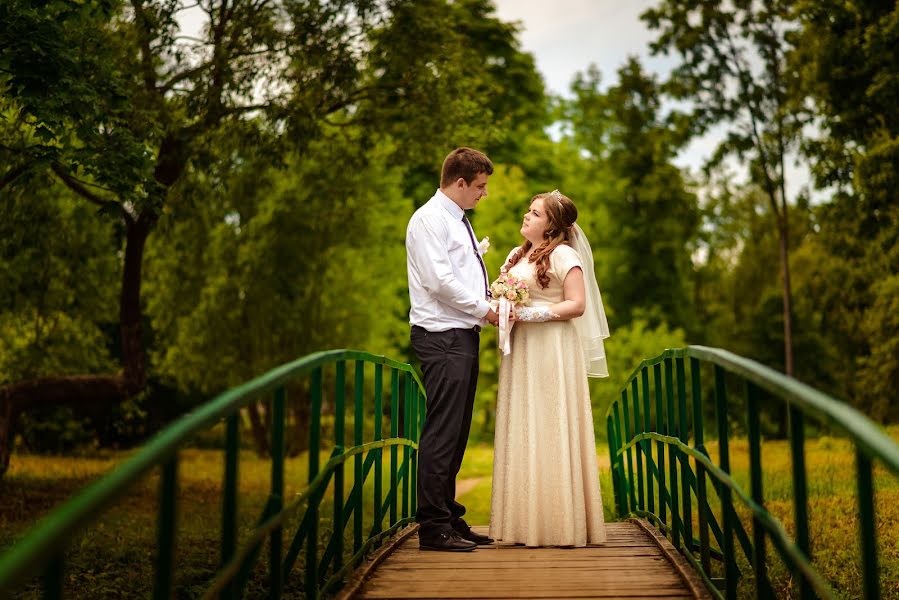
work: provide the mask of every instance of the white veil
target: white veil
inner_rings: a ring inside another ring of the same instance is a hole
[[[588,377],[609,377],[603,341],[610,336],[608,324],[594,271],[594,264],[591,246],[580,226],[575,223],[573,227],[574,235],[571,243],[579,256],[583,266],[586,304],[584,315],[573,320],[579,335],[584,354]]]

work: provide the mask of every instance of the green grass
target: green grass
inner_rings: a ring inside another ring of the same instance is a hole
[[[147,596],[152,586],[156,538],[155,524],[159,481],[155,474],[134,487],[117,505],[72,541],[67,555],[66,594],[68,598],[130,598]],[[853,452],[846,440],[824,437],[806,442],[814,564],[842,596],[860,597]],[[181,452],[178,535],[175,585],[178,599],[200,596],[218,567],[221,506],[222,451],[191,449]],[[0,548],[8,548],[48,511],[131,455],[128,451],[81,458],[16,455],[5,478],[0,483]],[[879,468],[875,471],[882,597],[899,599],[899,481]],[[793,532],[791,473],[788,445],[780,440],[763,442],[764,489],[768,509],[782,521],[789,532]],[[241,454],[239,512],[241,539],[245,539],[264,507],[270,482],[269,462],[246,450]],[[473,445],[467,452],[459,479],[477,479],[476,485],[462,497],[470,524],[486,525],[489,519],[493,449],[487,445]],[[303,455],[286,461],[286,503],[304,488],[307,458]],[[772,578],[778,597],[797,597],[797,589],[769,544]],[[731,443],[732,469],[740,486],[749,491],[747,442],[737,439]],[[597,449],[606,519],[612,520],[613,505],[607,448]],[[248,584],[248,598],[265,596],[267,547]],[[331,532],[331,496],[324,499],[320,514],[320,548]],[[286,585],[286,597],[302,598],[302,573],[296,569]],[[373,521],[371,481],[367,482],[364,495],[364,531],[368,531]],[[747,575],[741,584],[741,597],[751,593],[752,583],[746,560],[740,562]],[[41,595],[36,585],[31,585],[17,597],[36,598]],[[299,524],[294,518],[285,530],[285,547]],[[352,487],[352,462],[346,467],[345,495]],[[739,510],[747,530],[751,532],[746,510]],[[710,455],[716,456],[717,446],[709,444]],[[899,426],[889,432],[899,439]],[[346,547],[351,547],[349,527]],[[385,473],[389,461],[385,453]]]
[[[805,447],[810,538],[812,547],[812,564],[840,597],[861,598],[861,572],[857,506],[855,453],[852,445],[844,439],[825,436],[807,441]],[[881,597],[899,599],[899,479],[875,463],[875,503]],[[788,441],[762,440],[762,485],[766,509],[780,520],[791,537],[795,536],[791,455]],[[769,540],[766,546],[770,578],[778,599],[799,597],[797,584]],[[750,493],[748,441],[738,438],[730,443],[731,469],[735,481],[746,494]],[[738,566],[744,574],[739,587],[739,596],[745,598],[754,597],[755,586],[749,561],[737,547]],[[734,498],[735,506],[747,535],[752,539],[752,528],[749,510]],[[721,523],[720,503],[709,484],[709,504]],[[697,496],[692,495],[693,521],[693,537],[698,538]],[[714,442],[706,445],[710,455],[717,465],[718,445]],[[899,426],[891,426],[887,432],[899,441]],[[715,576],[723,576],[723,568],[713,562]],[[668,457],[666,453],[666,476],[668,471]],[[654,442],[653,457],[657,456]],[[655,501],[658,507],[657,487]]]
[[[134,487],[109,511],[70,544],[66,559],[66,598],[131,598],[148,596],[152,588],[155,555],[159,476],[151,475]],[[195,598],[202,595],[219,566],[221,519],[221,481],[223,470],[223,452],[214,450],[189,449],[180,453],[175,585],[177,598]],[[132,453],[106,453],[98,458],[77,458],[19,455],[14,456],[9,472],[0,483],[0,550],[8,548],[53,507],[62,504],[93,479],[107,472]],[[240,454],[238,514],[240,542],[246,539],[261,515],[268,497],[270,482],[270,463],[249,451]],[[308,471],[308,454],[303,454],[285,461],[285,506],[304,489]],[[319,514],[319,557],[323,552],[332,532],[333,490],[331,486],[322,502]],[[248,584],[246,598],[266,597],[268,570],[266,545]],[[370,475],[363,492],[363,530],[366,534],[374,524],[373,479]],[[304,549],[285,588],[285,598],[302,598],[302,576]],[[284,554],[300,524],[298,517],[288,520],[284,536]],[[389,450],[385,450],[382,473],[384,496],[389,488]],[[351,458],[345,470],[344,497],[353,487],[353,464]],[[36,580],[23,591],[21,598],[40,598],[40,589]],[[352,518],[344,536],[345,558],[352,554]],[[324,451],[320,457],[320,465],[330,457]],[[399,448],[397,461],[402,462],[402,452]],[[398,512],[403,506],[398,499]]]

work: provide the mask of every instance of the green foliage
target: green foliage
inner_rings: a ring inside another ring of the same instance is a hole
[[[805,145],[818,186],[837,188],[829,202],[816,209],[817,235],[809,243],[808,253],[814,253],[816,261],[809,265],[808,292],[816,298],[822,314],[820,333],[839,356],[833,368],[848,400],[875,418],[892,421],[899,413],[891,392],[899,381],[899,363],[896,356],[895,282],[899,272],[899,211],[896,196],[899,161],[899,125],[895,109],[899,79],[896,72],[899,8],[886,2],[799,2],[797,14],[802,27],[792,62],[802,74],[803,88],[814,107],[821,134],[810,138]]]
[[[721,346],[779,368],[784,366],[777,213],[768,193],[783,184],[781,167],[761,157],[777,151],[778,122],[788,151],[798,147],[797,126],[813,115],[822,137],[802,140],[820,188],[815,207],[802,194],[790,204],[789,224],[796,376],[887,420],[899,416],[888,391],[896,386],[896,245],[895,173],[899,172],[893,57],[896,9],[857,2],[746,4],[662,1],[644,17],[660,33],[653,48],[682,58],[674,77],[662,83],[629,58],[606,83],[594,67],[575,77],[571,99],[548,98],[532,56],[521,49],[518,25],[501,22],[488,0],[369,3],[233,3],[234,14],[200,36],[223,49],[222,62],[209,61],[199,42],[179,38],[178,3],[50,2],[42,6],[15,0],[0,6],[0,163],[0,231],[0,382],[50,374],[100,373],[114,370],[125,217],[146,207],[160,218],[147,241],[142,300],[152,388],[125,411],[132,433],[141,419],[158,424],[215,392],[316,349],[346,346],[410,358],[403,234],[407,218],[436,188],[441,158],[455,145],[483,148],[497,163],[487,197],[471,217],[478,234],[492,238],[486,265],[492,277],[520,240],[519,223],[532,195],[558,187],[574,200],[593,246],[597,275],[613,329],[607,348],[613,378],[591,382],[597,415],[618,391],[616,377],[666,347],[692,342]],[[732,173],[711,168],[703,181],[691,181],[671,162],[690,137],[724,121],[734,125],[716,160],[734,155],[752,176],[746,186],[734,182]],[[498,365],[495,330],[484,330],[474,436],[491,440]],[[87,190],[102,207],[82,204],[60,182]],[[673,97],[695,109],[689,116],[667,109]],[[545,131],[551,123],[563,134],[554,140]]]
[[[601,229],[598,244],[608,250],[608,266],[603,279],[604,295],[615,316],[611,325],[628,324],[638,310],[649,316],[654,324],[667,323],[681,327],[688,323],[688,285],[692,269],[690,253],[700,223],[696,196],[689,192],[681,172],[670,162],[685,140],[674,124],[675,116],[663,118],[661,108],[661,89],[655,78],[645,73],[637,59],[632,58],[618,70],[618,83],[601,92],[601,74],[593,67],[576,78],[572,86],[575,98],[566,105],[566,117],[572,122],[574,143],[589,155],[594,178],[604,181],[596,203],[605,211],[607,226]],[[580,210],[589,215],[595,205],[588,204]]]
[[[845,1],[799,1],[796,14],[802,25],[792,59],[796,69],[803,74],[804,86],[815,107],[822,135],[808,139],[806,151],[815,160],[810,164],[821,187],[838,186],[844,189],[854,185],[859,192],[873,187],[882,190],[871,206],[886,206],[894,197],[895,186],[889,183],[895,172],[895,150],[888,150],[894,144],[899,128],[895,110],[899,81],[895,66],[899,56],[899,8],[894,4],[851,0]],[[882,179],[871,181],[869,175],[879,171]]]
[[[647,318],[638,313],[628,325],[614,329],[611,337],[604,341],[610,376],[606,379],[590,379],[591,398],[593,403],[594,428],[596,436],[603,441],[607,439],[606,420],[606,413],[611,402],[620,397],[620,391],[633,371],[643,359],[654,357],[665,349],[682,347],[688,342],[682,329],[671,329],[664,323],[653,327]]]
[[[789,250],[791,241],[790,199],[787,192],[786,163],[800,146],[802,130],[808,119],[798,89],[798,74],[787,66],[787,53],[796,30],[791,1],[759,3],[753,2],[720,3],[708,0],[666,0],[641,15],[649,26],[660,33],[650,47],[654,54],[676,52],[681,60],[671,73],[666,89],[675,99],[688,101],[692,107],[689,118],[680,122],[693,134],[705,132],[714,125],[726,124],[726,135],[709,161],[709,166],[721,166],[729,156],[736,158],[748,175],[748,181],[764,192],[770,217],[779,237],[779,259],[782,275],[784,361],[785,373],[795,375]]]
[[[5,96],[15,101],[20,120],[34,129],[34,139],[29,143],[14,146],[20,157],[17,161],[35,170],[45,167],[48,163],[88,178],[116,198],[138,205],[158,191],[152,176],[154,156],[147,146],[158,144],[161,138],[157,108],[147,103],[146,98],[136,96],[133,89],[139,70],[127,51],[127,44],[135,35],[125,21],[117,21],[118,28],[109,26],[122,12],[122,3],[117,1],[68,2],[54,1],[40,4],[16,1],[5,3],[0,20],[0,64],[8,65],[4,82]]]
[[[372,347],[390,351],[390,331],[365,326],[374,315],[398,317],[398,280],[404,279],[403,224],[391,216],[410,209],[398,194],[398,174],[386,164],[387,148],[357,157],[350,145],[311,144],[306,155],[287,156],[284,168],[269,167],[263,157],[249,156],[245,165],[212,182],[203,172],[191,173],[176,195],[148,249],[147,311],[152,319],[159,346],[152,356],[159,373],[181,385],[209,393],[229,388],[275,366],[320,349],[343,347]],[[184,262],[185,254],[195,258]]]
[[[118,259],[106,249],[117,244],[116,230],[112,223],[98,219],[90,207],[74,199],[61,186],[36,177],[0,202],[0,306],[0,384],[52,374],[61,375],[85,372],[94,373],[108,370],[113,363],[109,347],[109,332],[117,320],[116,279],[119,270]]]

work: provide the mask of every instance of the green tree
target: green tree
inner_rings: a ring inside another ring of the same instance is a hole
[[[0,203],[0,360],[0,386],[52,375],[76,377],[83,373],[103,373],[115,365],[115,356],[108,346],[108,336],[116,321],[115,275],[119,269],[118,259],[106,250],[120,234],[110,221],[96,219],[92,207],[75,199],[62,185],[44,177],[29,177]],[[78,406],[78,413],[62,419],[53,419],[62,430],[69,418],[102,420],[109,413],[104,403],[87,401]],[[29,408],[46,415],[54,414],[55,396],[39,396]],[[12,405],[1,405],[0,421],[10,422],[18,417]],[[11,429],[0,427],[0,447],[9,448],[13,442]],[[41,447],[56,446],[46,433],[41,441],[26,436],[32,447],[38,441]]]
[[[593,412],[595,434],[601,439],[607,439],[606,414],[612,401],[620,397],[620,391],[629,376],[642,360],[656,356],[665,349],[683,347],[687,343],[685,331],[678,328],[673,330],[663,323],[653,327],[645,316],[637,312],[629,323],[613,331],[611,337],[605,342],[610,378],[589,379]]]
[[[778,235],[781,276],[785,373],[794,375],[793,354],[792,297],[789,265],[790,235],[789,201],[786,190],[786,163],[791,153],[798,149],[802,124],[801,113],[792,102],[797,85],[795,73],[788,67],[785,55],[796,27],[791,11],[792,1],[722,3],[710,0],[666,0],[641,16],[651,28],[659,31],[659,37],[650,45],[654,54],[674,52],[683,60],[672,72],[666,89],[675,99],[691,101],[695,107],[689,119],[693,133],[706,132],[710,126],[725,123],[730,125],[726,139],[719,146],[711,162],[718,163],[732,155],[748,162],[750,180],[763,190]]]
[[[577,76],[572,86],[574,97],[567,105],[566,118],[570,121],[576,146],[589,154],[589,169],[583,176],[605,181],[596,198],[579,209],[586,215],[600,208],[607,215],[608,229],[598,230],[597,243],[610,249],[611,267],[602,280],[618,324],[628,323],[634,313],[642,311],[656,325],[663,322],[682,328],[689,322],[689,285],[692,269],[690,253],[698,233],[699,213],[695,195],[688,191],[680,170],[671,163],[684,140],[674,117],[662,117],[660,86],[653,77],[644,72],[638,60],[632,57],[618,71],[618,82],[603,93],[600,88],[601,76],[595,66]]]
[[[363,348],[395,355],[396,333],[406,319],[394,290],[406,278],[403,251],[404,222],[394,217],[411,211],[411,203],[400,194],[400,166],[390,166],[391,149],[383,146],[361,155],[356,145],[331,141],[310,143],[305,156],[289,154],[282,166],[272,166],[265,155],[244,151],[238,166],[225,166],[226,158],[216,162],[221,170],[187,173],[183,184],[175,192],[148,247],[146,297],[156,339],[151,355],[153,370],[178,388],[209,395],[234,386],[276,366],[317,350],[342,347]],[[307,391],[300,385],[290,390],[289,397],[298,440],[305,441],[308,412]],[[267,451],[267,425],[259,407],[250,407],[250,416],[259,450]],[[239,135],[220,138],[218,152],[225,156],[238,152]]]
[[[899,260],[899,178],[899,116],[895,110],[899,81],[896,65],[899,57],[899,5],[859,0],[844,2],[798,2],[801,30],[791,59],[795,70],[802,74],[803,92],[814,112],[818,135],[808,140],[803,151],[811,158],[816,182],[821,188],[837,188],[829,202],[815,209],[818,232],[803,251],[818,256],[803,283],[820,307],[822,330],[842,358],[838,361],[840,392],[875,418],[887,420],[899,417],[899,405],[893,400],[899,381],[899,355],[895,352],[899,337],[895,302]]]
[[[459,138],[482,139],[491,115],[472,91],[479,87],[483,71],[481,59],[467,49],[468,39],[454,28],[468,16],[446,1],[374,3],[364,0],[322,3],[264,2],[241,0],[179,1],[97,0],[80,3],[55,0],[37,6],[25,0],[13,0],[0,6],[0,87],[17,123],[31,132],[31,140],[3,145],[16,160],[0,174],[0,189],[5,195],[26,172],[51,172],[78,196],[100,207],[102,214],[123,224],[124,240],[109,250],[123,254],[119,313],[123,373],[82,378],[50,377],[5,386],[0,397],[10,415],[26,406],[35,396],[47,394],[76,404],[90,398],[114,403],[143,389],[146,377],[141,289],[144,245],[189,166],[207,168],[211,145],[222,130],[234,129],[246,132],[245,144],[263,147],[275,163],[289,147],[302,149],[331,132],[356,125],[373,135],[359,137],[358,143],[372,145],[394,138],[397,161],[414,150],[410,140],[426,141],[418,150],[424,157],[446,152]],[[181,30],[186,11],[201,15],[205,23],[198,35]],[[8,453],[3,448],[0,470],[6,468]]]

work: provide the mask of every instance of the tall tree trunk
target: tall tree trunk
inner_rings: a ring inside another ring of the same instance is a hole
[[[264,421],[261,412],[261,402],[255,402],[247,406],[247,410],[250,420],[252,433],[258,456],[263,457],[270,456],[269,435],[269,429],[266,425],[267,419]]]
[[[784,358],[785,374],[789,377],[794,377],[793,350],[791,291],[789,260],[789,233],[786,202],[784,203],[782,216],[778,218],[778,225],[782,283],[784,343]],[[777,432],[778,439],[786,439],[790,417],[790,402],[780,402],[780,418],[778,419]]]
[[[148,209],[143,211],[136,221],[128,223],[120,302],[120,322],[123,359],[123,371],[129,395],[136,393],[144,388],[146,381],[146,358],[143,340],[142,320],[143,318],[140,297],[142,278],[142,262],[145,243],[152,227],[158,218],[154,212]]]
[[[785,205],[782,219],[779,223],[780,259],[781,263],[784,329],[784,350],[785,370],[786,376],[794,377],[793,350],[792,313],[790,269],[789,265],[788,226],[786,210]]]
[[[14,410],[13,404],[0,396],[0,478],[7,471],[12,450],[15,425],[18,418],[18,412]]]
[[[24,411],[46,406],[70,406],[80,413],[97,413],[141,391],[146,383],[146,360],[142,336],[142,314],[140,298],[142,259],[146,240],[157,218],[156,213],[148,209],[136,219],[126,219],[127,231],[120,300],[120,331],[123,357],[121,374],[60,376],[43,377],[14,383],[0,388],[0,477],[7,471],[19,415]]]

